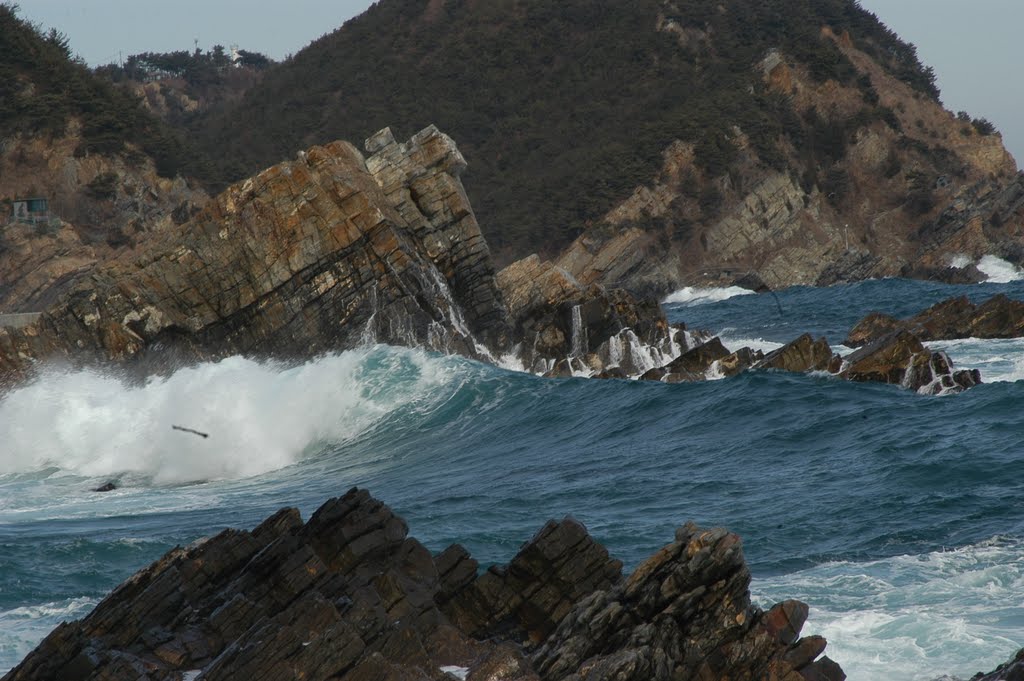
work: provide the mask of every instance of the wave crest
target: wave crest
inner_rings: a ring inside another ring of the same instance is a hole
[[[134,472],[151,478],[154,484],[173,484],[201,480],[230,479],[257,475],[293,464],[325,443],[343,442],[360,434],[389,413],[424,398],[450,378],[457,362],[423,352],[380,347],[324,356],[295,367],[237,357],[199,364],[135,385],[113,374],[97,370],[44,370],[39,379],[6,395],[0,403],[0,440],[4,445],[0,474],[19,473],[53,468],[88,477],[111,476]],[[209,434],[206,438],[171,428],[176,424]]]

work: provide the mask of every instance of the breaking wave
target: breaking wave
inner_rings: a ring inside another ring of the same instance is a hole
[[[0,440],[5,454],[0,460],[0,475],[52,469],[88,477],[142,474],[158,485],[253,476],[293,464],[325,444],[342,443],[366,430],[383,416],[425,400],[458,372],[458,361],[415,351],[381,347],[324,356],[296,367],[235,357],[182,369],[166,377],[154,377],[139,386],[118,375],[97,370],[44,370],[38,380],[6,395],[0,403]],[[206,437],[171,427],[182,426],[207,435]]]
[[[693,306],[722,301],[738,296],[754,294],[754,291],[736,286],[712,288],[685,287],[672,293],[663,300],[664,304],[678,304],[688,306]]]

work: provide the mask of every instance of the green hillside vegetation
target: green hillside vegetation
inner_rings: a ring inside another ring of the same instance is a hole
[[[97,77],[82,63],[73,58],[66,36],[54,30],[45,34],[18,16],[18,5],[0,3],[0,140],[17,134],[63,136],[73,118],[81,120],[81,141],[75,153],[83,155],[90,153],[113,154],[125,151],[128,142],[155,160],[159,172],[167,177],[179,174],[204,175],[210,172],[198,163],[194,154],[189,153],[181,136],[145,111],[134,96],[103,78]]]
[[[914,51],[852,0],[679,0],[675,5],[657,0],[507,0],[473,1],[384,0],[272,70],[236,105],[194,122],[193,131],[220,159],[206,179],[216,188],[294,154],[297,149],[339,138],[358,141],[387,124],[402,138],[432,122],[454,137],[471,165],[465,183],[490,241],[503,256],[560,248],[656,172],[665,146],[675,138],[696,143],[698,162],[711,177],[725,174],[735,157],[733,126],[739,126],[750,138],[763,163],[780,167],[789,163],[780,141],[787,136],[795,148],[806,150],[798,173],[809,183],[826,183],[830,164],[841,157],[854,129],[880,119],[896,125],[893,113],[877,107],[877,96],[830,40],[821,38],[820,27],[850,32],[855,42],[926,97],[937,97],[934,74],[920,64]],[[804,64],[813,78],[857,85],[864,91],[865,109],[849,121],[798,117],[784,100],[765,91],[754,69],[771,47]],[[655,30],[659,18],[674,21],[689,37],[684,45],[675,33]]]

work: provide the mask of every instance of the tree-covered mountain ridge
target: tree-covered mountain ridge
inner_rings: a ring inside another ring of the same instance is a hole
[[[593,259],[611,236],[639,230],[660,271],[639,276],[618,269],[601,277],[645,280],[661,289],[686,282],[704,271],[761,271],[772,284],[824,282],[942,264],[947,248],[922,231],[958,198],[971,204],[1012,182],[1017,169],[988,122],[942,110],[932,70],[919,62],[915,50],[852,0],[716,0],[611,2],[606,0],[492,0],[383,0],[272,70],[238,102],[193,121],[192,134],[220,152],[212,185],[235,180],[313,143],[339,138],[359,140],[389,124],[400,136],[432,122],[457,140],[470,165],[465,182],[485,234],[500,260],[507,262],[535,251],[553,257],[578,238],[575,260],[609,269]],[[997,248],[1005,230],[955,246],[970,257]],[[639,187],[658,196],[658,207],[640,208]],[[778,201],[795,209],[778,215]],[[814,242],[797,255],[791,248]]]

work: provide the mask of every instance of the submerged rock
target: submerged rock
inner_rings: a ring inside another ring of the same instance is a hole
[[[547,523],[508,564],[479,573],[477,564],[459,544],[433,555],[408,535],[406,523],[365,491],[355,489],[326,503],[304,524],[295,509],[283,509],[251,531],[228,530],[191,546],[173,550],[119,586],[82,620],[62,624],[3,679],[7,681],[92,681],[120,679],[179,680],[187,673],[211,680],[247,678],[365,681],[384,679],[441,679],[450,674],[473,681],[588,679],[592,681],[725,678],[802,679],[845,679],[828,657],[818,658],[826,644],[820,636],[799,637],[808,606],[790,600],[764,613],[749,602],[749,574],[738,537],[723,530],[702,530],[691,524],[678,529],[674,540],[624,578],[619,564],[573,519]]]

